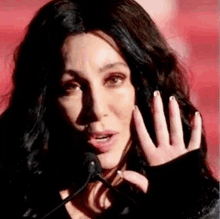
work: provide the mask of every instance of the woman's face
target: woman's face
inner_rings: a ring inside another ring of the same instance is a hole
[[[60,81],[62,92],[58,99],[58,104],[63,117],[71,127],[74,133],[77,133],[81,140],[86,142],[86,144],[80,144],[76,147],[87,147],[83,150],[93,150],[99,159],[103,169],[111,169],[117,166],[129,145],[131,134],[130,130],[132,114],[135,102],[135,91],[131,81],[131,75],[129,67],[119,53],[116,45],[110,37],[102,33],[102,37],[96,34],[90,33],[85,33],[74,36],[71,36],[66,39],[63,46],[62,51],[64,59],[64,69]]]

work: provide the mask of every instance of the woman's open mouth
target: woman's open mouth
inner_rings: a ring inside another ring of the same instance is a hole
[[[103,136],[99,136],[95,138],[97,142],[105,142],[111,138],[113,136],[111,135],[101,135]]]
[[[109,151],[112,147],[113,145],[117,143],[118,139],[118,134],[117,132],[109,131],[105,131],[103,132],[98,132],[90,133],[88,136],[88,141],[87,141],[90,146],[98,152],[103,153]]]

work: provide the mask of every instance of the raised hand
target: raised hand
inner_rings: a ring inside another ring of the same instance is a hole
[[[158,91],[155,91],[153,101],[153,114],[154,124],[157,141],[157,145],[154,144],[144,124],[142,116],[137,106],[135,108],[133,114],[134,121],[139,142],[146,159],[151,166],[155,166],[163,164],[168,162],[184,154],[196,149],[200,148],[201,138],[201,118],[199,112],[195,113],[191,135],[190,141],[188,147],[184,144],[183,132],[182,128],[182,124],[180,116],[180,112],[178,104],[175,98],[172,95],[169,102],[170,134],[167,127],[166,121],[163,110],[163,106],[160,94]],[[147,191],[148,181],[145,177],[138,173],[131,171],[127,170],[123,172],[123,178],[131,183],[136,184],[139,188],[145,192]]]

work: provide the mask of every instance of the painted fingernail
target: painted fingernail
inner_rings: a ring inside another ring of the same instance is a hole
[[[122,171],[118,170],[117,173],[120,177],[121,178],[123,178],[123,174]]]
[[[174,96],[170,96],[169,100],[171,101],[176,99],[175,98]]]
[[[155,97],[160,95],[160,92],[156,90],[156,92],[155,90],[153,94],[154,96]]]
[[[196,127],[197,122],[200,114],[197,110],[194,115],[194,117],[191,123],[192,126],[195,127]]]
[[[200,114],[197,110],[195,113],[195,116],[201,115]]]

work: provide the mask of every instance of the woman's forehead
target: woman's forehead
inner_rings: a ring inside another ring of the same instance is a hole
[[[79,71],[84,70],[88,67],[95,67],[98,69],[106,69],[106,66],[110,67],[117,66],[129,67],[119,52],[119,50],[116,44],[112,38],[102,32],[95,32],[89,33],[80,34],[73,36],[69,36],[65,41],[62,50],[63,55],[65,64],[65,70],[71,69],[75,69],[75,70],[79,69]]]
[[[64,58],[66,54],[66,47],[69,43],[70,41],[79,36],[85,35],[87,34],[91,34],[98,37],[103,40],[112,47],[115,51],[121,55],[121,52],[113,38],[102,31],[100,30],[95,30],[97,31],[93,31],[86,33],[84,33],[73,35],[68,36],[65,40],[62,47],[62,51]]]

